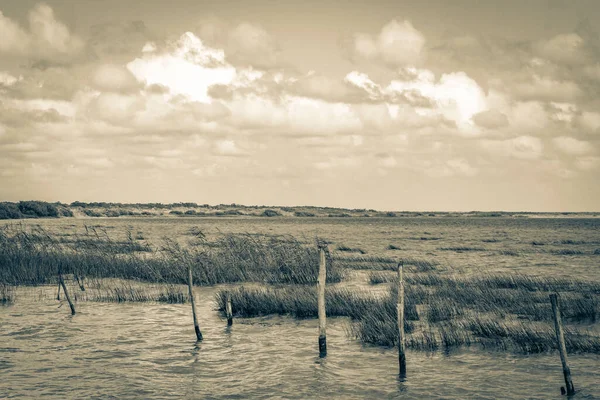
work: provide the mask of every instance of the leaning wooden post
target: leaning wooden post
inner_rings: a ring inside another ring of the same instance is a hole
[[[567,354],[561,317],[559,305],[559,298],[558,294],[554,293],[549,295],[552,306],[557,342],[561,360],[566,387],[566,395],[575,395],[575,389],[572,380],[569,366],[568,365]],[[561,393],[565,395],[565,389],[561,386]]]
[[[202,341],[203,337],[199,327],[196,311],[195,301],[194,297],[193,288],[193,283],[192,268],[191,263],[188,268],[188,281],[189,295],[192,308],[193,315],[193,319],[195,331],[198,341]]]
[[[226,303],[226,310],[227,324],[228,326],[232,326],[233,322],[232,309],[232,304],[231,295],[229,291],[227,292]]]
[[[61,284],[59,279],[58,284],[58,286],[56,300],[60,301],[60,296]]]
[[[75,316],[76,312],[73,302],[71,300],[69,295],[61,273],[59,271],[59,282],[63,289],[64,294],[69,304],[71,310],[71,314]]]
[[[404,293],[403,270],[403,264],[399,262],[398,267],[398,288],[397,311],[398,339],[399,367],[400,376],[405,378],[406,372],[406,364],[405,345],[404,322]]]
[[[318,299],[318,307],[319,329],[319,352],[321,359],[327,355],[326,332],[326,312],[325,297],[326,275],[326,260],[325,253],[326,245],[320,243],[319,248],[319,257],[320,255],[319,272],[317,285]]]

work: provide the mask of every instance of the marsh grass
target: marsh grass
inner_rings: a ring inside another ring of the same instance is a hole
[[[130,281],[119,280],[107,284],[103,284],[96,288],[85,293],[79,293],[74,290],[75,299],[79,301],[113,302],[117,303],[130,302],[156,302],[172,304],[180,304],[188,302],[189,298],[185,287],[180,285],[168,284],[151,286]]]
[[[360,248],[352,248],[345,245],[338,245],[336,249],[337,251],[354,253],[365,254],[366,254],[366,251]]]
[[[550,292],[561,291],[561,311],[567,325],[566,334],[569,351],[600,353],[600,336],[577,329],[572,324],[582,321],[595,321],[600,314],[600,284],[563,278],[534,277],[522,275],[498,274],[456,277],[429,273],[406,273],[405,278],[405,318],[408,347],[421,350],[435,350],[455,346],[479,345],[529,353],[556,349],[551,307],[548,298]],[[365,343],[386,346],[396,345],[398,338],[396,319],[397,285],[393,285],[385,292],[356,291],[338,287],[328,288],[326,293],[327,315],[351,317],[352,322],[349,330],[352,336]],[[282,287],[278,288],[240,288],[231,290],[234,312],[237,316],[248,317],[272,314],[288,315],[298,318],[313,318],[317,316],[317,301],[315,287]],[[393,271],[371,271],[370,282],[396,282],[397,276]],[[216,294],[217,306],[223,311],[227,290],[222,290]]]
[[[451,247],[442,247],[438,248],[438,250],[445,251],[466,252],[473,252],[478,251],[476,252],[483,251],[487,251],[487,249],[479,247],[463,246],[455,246]]]
[[[140,252],[135,250],[133,238],[126,242],[132,251],[123,251],[121,244],[111,241],[108,235],[95,232],[90,235],[100,241],[100,245],[78,246],[81,240],[62,242],[39,227],[8,226],[0,228],[0,282],[16,285],[36,285],[54,282],[59,269],[65,274],[73,274],[90,278],[117,278],[162,283],[185,283],[188,265],[192,267],[195,283],[201,285],[209,285],[221,283],[254,281],[258,282],[308,284],[316,283],[319,264],[318,249],[306,245],[291,237],[274,237],[244,234],[221,234],[212,242],[207,241],[202,233],[195,232],[196,247],[185,247],[172,240],[166,239],[160,249]],[[343,272],[328,254],[327,282],[339,282],[342,278]],[[87,237],[83,242],[88,244],[93,240]]]
[[[568,249],[558,249],[556,250],[550,250],[551,254],[558,255],[581,255],[585,254],[584,252],[580,250]]]

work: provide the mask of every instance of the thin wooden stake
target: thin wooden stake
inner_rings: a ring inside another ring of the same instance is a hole
[[[556,335],[562,366],[566,387],[567,388],[561,387],[561,393],[569,395],[575,395],[575,389],[572,381],[570,369],[568,365],[566,346],[564,338],[564,334],[560,310],[559,298],[558,294],[554,293],[549,295],[552,306]]]
[[[232,305],[231,294],[228,292],[227,291],[226,308],[227,324],[228,326],[232,326],[233,322],[232,309]]]
[[[61,284],[59,279],[58,286],[56,300],[60,301],[60,296]]]
[[[79,286],[81,291],[85,291],[84,281],[84,277],[82,275],[81,278],[76,274],[74,274],[75,277]]]
[[[193,282],[192,269],[191,264],[188,268],[188,281],[189,295],[191,303],[192,308],[194,325],[196,336],[198,341],[202,341],[203,337],[199,327],[196,311],[195,301],[193,291]]]
[[[59,282],[63,289],[64,294],[69,304],[71,310],[71,314],[75,316],[76,312],[73,302],[71,300],[69,295],[65,284],[61,273],[59,273]]]
[[[404,322],[404,292],[403,271],[403,267],[402,263],[398,263],[398,288],[397,311],[397,321],[399,337],[398,342],[399,364],[399,372],[401,377],[406,377],[406,364],[405,345]]]
[[[325,297],[326,275],[326,264],[325,251],[326,245],[324,246],[319,246],[319,251],[320,259],[318,280],[317,284],[318,300],[319,335],[319,353],[321,358],[327,356],[326,331],[326,312]]]

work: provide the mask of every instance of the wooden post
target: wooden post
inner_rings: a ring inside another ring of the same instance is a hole
[[[318,307],[319,329],[319,352],[321,359],[327,355],[326,332],[326,312],[325,297],[326,275],[326,264],[325,251],[326,245],[319,245],[319,257],[320,255],[319,272],[317,285],[318,299]]]
[[[564,387],[561,387],[561,393],[569,395],[575,395],[575,389],[572,380],[570,370],[568,364],[566,347],[559,305],[560,306],[558,294],[554,293],[549,295],[552,306],[554,319],[557,342],[561,360],[566,387],[566,392]]]
[[[198,341],[202,341],[203,337],[199,327],[196,311],[195,302],[193,291],[193,283],[192,268],[189,264],[188,271],[188,279],[189,295],[191,303],[193,315],[193,319],[196,336]]]
[[[60,293],[61,287],[60,278],[58,282],[58,286],[56,300],[60,301]]]
[[[230,292],[227,292],[226,305],[226,306],[227,325],[231,327],[233,323],[232,308],[232,303],[231,296]]]
[[[399,366],[399,370],[401,378],[406,376],[406,366],[405,345],[404,322],[404,294],[403,271],[403,266],[402,262],[398,264],[398,285],[397,314],[397,321],[399,337],[398,338]]]
[[[84,281],[84,277],[82,275],[81,278],[76,274],[74,274],[75,277],[79,286],[81,291],[85,291]]]
[[[63,289],[64,294],[69,304],[71,310],[71,314],[75,316],[76,312],[74,305],[71,300],[69,295],[65,284],[61,273],[59,273],[59,282]]]

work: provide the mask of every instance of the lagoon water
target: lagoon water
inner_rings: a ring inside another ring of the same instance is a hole
[[[472,398],[559,399],[562,374],[558,353],[523,355],[482,348],[478,346],[435,353],[408,351],[408,376],[404,381],[397,377],[397,354],[396,350],[363,345],[346,335],[349,322],[346,318],[328,318],[328,357],[319,360],[317,341],[317,321],[277,317],[236,319],[230,329],[215,309],[214,296],[219,287],[197,287],[196,292],[201,327],[206,340],[196,344],[189,304],[123,304],[79,302],[77,315],[70,317],[67,305],[55,301],[55,287],[26,287],[18,289],[15,305],[0,307],[0,398],[112,399],[143,398],[299,398]],[[434,259],[454,273],[488,270],[600,280],[600,255],[593,254],[600,245],[600,219],[418,218],[357,219],[175,218],[119,219],[70,219],[27,221],[57,233],[81,232],[83,225],[102,225],[113,236],[123,235],[127,228],[141,232],[148,242],[157,243],[165,234],[187,240],[190,227],[197,226],[211,234],[221,231],[296,235],[311,239],[318,234],[337,244],[363,248],[367,254]],[[571,355],[569,360],[579,399],[600,398],[600,355]],[[439,249],[460,246],[478,247],[482,250],[461,252]],[[567,256],[556,253],[562,249],[576,249],[580,254]],[[389,244],[397,245],[403,250],[386,250]],[[598,323],[588,323],[590,329],[598,331]]]

